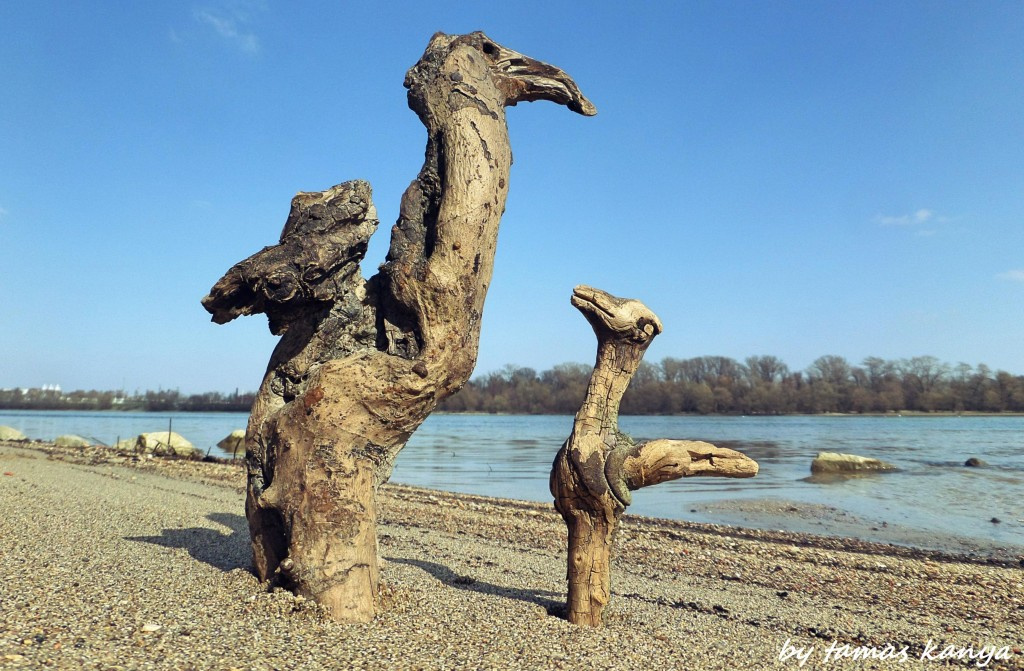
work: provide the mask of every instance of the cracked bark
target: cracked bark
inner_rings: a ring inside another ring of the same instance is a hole
[[[246,438],[248,479],[246,505],[257,573],[328,606],[337,621],[365,621],[374,617],[378,575],[375,487],[387,480],[398,452],[439,401],[464,386],[475,366],[484,301],[491,278],[499,221],[504,211],[511,161],[504,108],[525,101],[548,99],[587,116],[596,112],[566,73],[501,46],[482,33],[454,36],[434,34],[422,58],[405,76],[409,105],[428,129],[424,165],[403,195],[386,262],[375,276],[365,281],[358,267],[377,222],[367,182],[349,181],[322,192],[297,195],[278,245],[269,247],[231,268],[202,302],[218,324],[242,315],[267,313],[272,332],[283,336],[272,356],[251,413]]]
[[[725,477],[751,477],[757,474],[757,463],[739,452],[702,442],[662,439],[637,443],[618,429],[619,404],[650,343],[663,330],[660,320],[642,302],[616,297],[590,286],[575,287],[571,303],[582,312],[593,328],[598,341],[597,358],[584,401],[575,416],[573,430],[555,458],[549,480],[555,506],[568,527],[567,582],[567,618],[574,624],[600,627],[604,608],[610,601],[610,573],[611,553],[617,522],[631,501],[631,490],[682,477],[701,475]]]

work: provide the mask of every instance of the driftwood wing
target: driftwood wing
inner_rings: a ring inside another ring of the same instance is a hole
[[[267,247],[233,266],[212,288],[202,302],[215,323],[225,323],[239,316],[266,313],[270,319],[272,332],[280,333],[306,308],[327,305],[347,291],[359,292],[363,283],[360,267],[368,242],[378,223],[369,184],[363,181],[349,181],[322,192],[300,193],[293,198],[290,213],[278,244]]]

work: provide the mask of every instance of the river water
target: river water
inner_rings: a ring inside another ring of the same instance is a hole
[[[1000,547],[1024,555],[1024,416],[921,417],[799,416],[769,417],[620,417],[620,427],[637,439],[669,438],[702,440],[740,450],[760,463],[760,473],[752,479],[687,478],[636,491],[628,513],[646,516],[860,537],[865,539],[963,551]],[[399,456],[391,481],[444,490],[536,501],[551,501],[547,483],[552,459],[572,427],[571,416],[461,415],[437,414],[430,416]],[[34,439],[50,440],[63,433],[75,433],[107,444],[142,432],[167,430],[169,424],[201,449],[220,454],[214,444],[247,421],[244,413],[0,412],[0,425],[12,426]],[[826,483],[808,481],[810,462],[818,451],[848,452],[894,463],[901,471]],[[982,469],[962,466],[968,457],[977,457],[990,465]]]

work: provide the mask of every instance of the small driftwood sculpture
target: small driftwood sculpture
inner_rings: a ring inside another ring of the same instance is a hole
[[[572,433],[558,453],[552,468],[550,484],[555,506],[568,526],[568,621],[598,627],[610,595],[610,552],[618,519],[631,502],[631,490],[687,476],[753,477],[758,471],[757,463],[739,452],[698,441],[660,440],[638,443],[618,430],[619,403],[649,344],[663,330],[660,320],[641,301],[618,298],[597,289],[579,285],[574,290],[571,304],[581,311],[593,328],[598,340],[597,358],[583,404],[575,417]]]
[[[551,100],[587,116],[597,112],[566,73],[503,47],[479,32],[461,36],[434,34],[421,60],[405,75],[409,104],[427,128],[425,165],[404,194],[385,263],[376,276],[365,282],[358,267],[378,222],[367,182],[348,182],[319,193],[301,193],[296,196],[279,242],[232,267],[202,302],[218,324],[242,315],[266,313],[273,333],[284,334],[272,356],[250,415],[246,438],[248,478],[246,506],[257,573],[327,605],[338,621],[367,621],[373,617],[378,583],[375,488],[388,479],[397,453],[440,400],[461,389],[475,367],[484,299],[491,278],[499,221],[504,212],[511,161],[504,108],[524,101]]]

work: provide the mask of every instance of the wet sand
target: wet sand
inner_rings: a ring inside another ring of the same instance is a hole
[[[945,555],[960,556],[973,561],[995,560],[1013,565],[1024,559],[1024,519],[1009,518],[998,523],[1006,538],[1019,541],[1000,542],[974,537],[967,537],[954,534],[928,531],[899,524],[865,518],[833,506],[774,498],[734,499],[697,505],[692,511],[733,526],[770,529],[782,526],[790,532],[835,536],[872,541],[883,544],[935,550]],[[979,516],[978,524],[989,526],[993,523]]]
[[[0,444],[0,668],[119,669],[550,669],[979,668],[1024,670],[1024,568],[1016,556],[960,556],[834,537],[627,517],[616,540],[612,598],[602,630],[577,629],[563,619],[565,527],[550,506],[386,485],[381,492],[382,613],[372,624],[343,626],[329,621],[315,604],[279,590],[269,592],[250,572],[241,469],[234,465],[135,458],[104,449],[57,450],[48,445]]]

